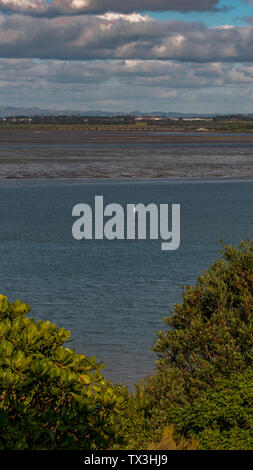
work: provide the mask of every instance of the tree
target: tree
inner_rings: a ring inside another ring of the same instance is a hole
[[[159,372],[165,369],[174,371],[182,378],[185,388],[185,392],[190,398],[199,394],[200,389],[205,388],[212,385],[214,380],[218,376],[228,377],[231,373],[240,373],[247,368],[253,366],[253,244],[249,242],[243,242],[238,249],[231,246],[225,247],[221,258],[216,262],[199,278],[195,287],[188,287],[183,296],[183,303],[174,305],[174,312],[164,320],[168,327],[167,332],[158,332],[158,338],[155,348],[159,356]]]
[[[198,448],[205,450],[253,450],[253,371],[249,370],[241,374],[233,374],[227,379],[217,379],[213,385],[212,389],[205,392],[189,406],[185,407],[179,407],[174,410],[173,420],[178,432],[187,438],[191,438],[197,439],[199,445]]]
[[[204,273],[198,279],[195,287],[188,287],[184,289],[182,303],[174,305],[174,310],[170,312],[170,316],[164,319],[167,329],[158,333],[158,338],[154,349],[158,353],[157,374],[148,380],[145,387],[145,392],[150,402],[149,409],[153,411],[150,425],[154,429],[171,421],[175,408],[191,406],[200,396],[214,389],[214,384],[217,379],[224,381],[228,380],[233,374],[240,375],[252,369],[253,361],[253,242],[245,241],[237,248],[230,246],[224,246],[221,257]]]
[[[115,433],[110,423],[110,413],[115,409],[117,400],[113,387],[106,382],[99,370],[102,366],[97,364],[95,358],[90,359],[63,346],[70,336],[70,332],[60,329],[56,325],[49,322],[40,321],[36,322],[26,316],[30,309],[28,305],[20,302],[9,303],[6,297],[0,295],[0,449],[105,449],[112,445],[116,442]]]

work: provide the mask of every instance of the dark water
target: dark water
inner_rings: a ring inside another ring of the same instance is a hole
[[[73,181],[56,180],[48,181],[0,181],[0,275],[1,283],[0,291],[12,300],[19,298],[30,303],[34,318],[49,319],[72,331],[73,348],[90,356],[95,355],[106,363],[106,376],[114,380],[132,384],[152,371],[156,357],[151,351],[156,331],[162,328],[162,319],[168,312],[171,305],[180,299],[180,287],[195,282],[196,277],[219,255],[219,238],[236,244],[243,238],[253,238],[253,180],[208,181],[119,180]],[[88,241],[78,242],[72,239],[72,207],[81,201],[92,205],[95,195],[104,195],[105,203],[117,202],[125,205],[129,203],[180,203],[182,212],[181,247],[177,252],[162,252],[158,241]]]

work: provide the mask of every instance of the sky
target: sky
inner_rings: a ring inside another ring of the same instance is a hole
[[[253,113],[253,0],[29,0],[0,0],[0,106],[35,107],[54,110],[93,111],[97,110],[129,113],[136,110],[146,113],[150,112],[233,113]]]

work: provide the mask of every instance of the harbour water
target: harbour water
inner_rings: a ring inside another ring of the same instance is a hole
[[[32,306],[31,315],[36,319],[46,319],[72,331],[70,347],[90,356],[95,356],[106,364],[105,375],[114,382],[123,382],[131,386],[153,371],[156,357],[151,350],[156,337],[156,331],[163,328],[162,320],[174,303],[180,300],[181,286],[195,283],[196,279],[218,256],[221,248],[219,240],[235,244],[246,238],[253,238],[253,180],[248,179],[194,180],[151,180],[105,180],[101,179],[81,180],[0,180],[0,291],[12,300],[19,298]],[[131,203],[181,204],[181,248],[174,252],[162,252],[159,241],[75,241],[72,236],[72,207],[80,202],[93,205],[95,195],[104,195],[105,204],[116,202],[124,205]]]

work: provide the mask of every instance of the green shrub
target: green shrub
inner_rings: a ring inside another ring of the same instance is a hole
[[[118,412],[112,414],[112,422],[117,429],[122,443],[120,447],[121,449],[136,450],[142,450],[147,448],[147,444],[152,438],[152,436],[149,424],[151,418],[151,414],[149,408],[149,401],[145,399],[142,386],[136,385],[136,391],[131,393],[127,388],[121,385],[117,386],[118,406]]]
[[[253,450],[253,371],[248,371],[241,375],[232,375],[229,379],[223,380],[216,380],[212,387],[209,391],[204,393],[191,405],[187,407],[176,408],[174,411],[174,422],[177,427],[177,431],[188,438],[194,438],[198,440],[199,444],[199,449],[210,450],[214,449],[219,450]]]
[[[153,442],[148,445],[148,450],[155,450],[162,451],[167,450],[178,451],[187,450],[189,451],[198,449],[198,444],[196,440],[192,439],[188,440],[180,437],[178,439],[175,435],[175,431],[173,426],[167,426],[164,430],[162,437],[160,442]]]
[[[240,377],[252,370],[253,360],[253,242],[245,241],[237,248],[230,246],[225,246],[220,259],[210,266],[208,270],[199,277],[195,287],[188,287],[184,289],[182,303],[174,305],[174,309],[164,321],[168,328],[158,333],[158,339],[155,345],[155,350],[158,354],[157,371],[156,375],[148,379],[145,386],[145,399],[148,403],[151,416],[149,427],[153,432],[158,428],[163,429],[169,424],[173,424],[176,410],[181,409],[181,417],[183,421],[184,410],[188,410],[189,414],[193,413],[193,423],[200,400],[208,400],[211,406],[212,399],[215,408],[216,393],[222,393],[217,391],[214,384],[218,381],[225,386],[232,377],[236,376]],[[196,437],[206,449],[215,445],[215,440],[208,429],[210,440],[206,437],[200,440],[199,433],[190,435],[187,428],[181,427],[182,435],[186,429],[189,436]],[[224,436],[224,430],[215,428],[215,432],[219,432]],[[219,441],[217,447],[225,445],[225,441]],[[235,386],[232,393],[236,394]],[[206,427],[201,430],[206,433]],[[231,428],[229,435],[233,432]],[[226,446],[230,445],[227,441]]]
[[[183,300],[181,304],[175,304],[170,316],[164,320],[168,327],[167,331],[159,332],[155,349],[159,357],[158,369],[159,373],[165,371],[171,373],[172,379],[176,377],[185,398],[190,400],[199,395],[200,391],[209,387],[217,376],[228,377],[232,373],[239,373],[253,365],[253,243],[243,242],[238,249],[229,246],[225,248],[220,259],[216,262],[199,278],[195,287],[188,287],[183,294]]]
[[[85,356],[62,346],[69,339],[70,333],[49,322],[40,321],[36,322],[26,316],[30,309],[28,305],[20,302],[9,303],[6,297],[0,295],[0,449],[105,449],[111,447],[116,441],[115,432],[111,425],[110,414],[116,410],[117,397],[112,386],[106,382],[99,370],[102,366],[97,364],[95,358],[89,359]]]

